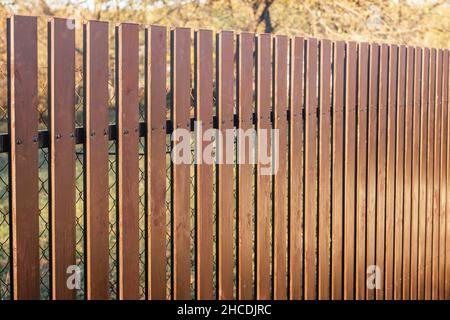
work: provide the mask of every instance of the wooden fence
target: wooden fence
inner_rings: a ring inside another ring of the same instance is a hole
[[[449,50],[326,40],[224,31],[215,34],[209,30],[192,31],[186,28],[167,29],[160,26],[143,27],[125,23],[115,27],[115,123],[109,122],[109,27],[107,22],[89,21],[83,25],[83,63],[84,127],[75,127],[75,35],[80,31],[71,20],[55,18],[48,22],[48,93],[49,131],[38,131],[38,51],[37,18],[13,15],[8,21],[8,132],[0,135],[0,151],[9,155],[9,190],[12,299],[40,299],[38,148],[49,148],[50,264],[51,299],[75,299],[76,291],[67,287],[68,267],[75,263],[75,147],[82,144],[84,155],[84,286],[86,299],[109,299],[109,262],[111,234],[108,219],[108,143],[115,140],[117,223],[113,239],[117,242],[117,298],[139,299],[140,280],[144,282],[145,299],[450,299],[450,182],[449,95]],[[261,145],[261,129],[279,129],[279,167],[274,175],[258,175],[261,164],[174,164],[167,160],[167,137],[177,128],[194,129],[194,120],[202,121],[205,129],[255,128]],[[140,274],[139,203],[139,140],[144,139],[144,170],[145,241],[143,281]],[[144,121],[139,120],[140,78],[144,80]],[[144,43],[144,62],[140,60],[140,49]],[[166,197],[170,196],[170,211],[166,210]]]

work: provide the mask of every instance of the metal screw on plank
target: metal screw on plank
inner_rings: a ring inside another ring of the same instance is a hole
[[[55,138],[58,140],[62,138],[62,135],[58,133],[59,134],[56,134]]]
[[[72,138],[76,137],[75,136],[74,133],[71,133],[70,136]]]
[[[130,132],[129,131],[128,129],[124,129],[124,135],[126,135]]]
[[[36,136],[33,136],[32,140],[35,144],[38,140],[38,136],[34,135]]]
[[[19,138],[16,139],[16,144],[19,145],[21,145],[23,142],[23,140]]]
[[[92,131],[91,134],[92,137],[95,136],[95,131]]]
[[[104,134],[105,136],[108,135],[108,129],[104,129]]]

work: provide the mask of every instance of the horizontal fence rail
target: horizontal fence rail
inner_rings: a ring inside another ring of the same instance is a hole
[[[449,50],[400,45],[342,41],[243,32],[199,30],[122,23],[112,27],[108,22],[88,21],[79,27],[72,19],[50,18],[43,25],[40,17],[13,16],[7,19],[6,72],[0,107],[0,148],[0,299],[361,299],[450,299],[450,184]]]

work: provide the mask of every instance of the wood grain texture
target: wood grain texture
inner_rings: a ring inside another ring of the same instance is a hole
[[[8,35],[9,127],[10,139],[9,174],[11,215],[12,273],[13,299],[40,299],[39,240],[38,182],[38,145],[37,141],[38,123],[37,54],[37,17],[13,16],[8,21]]]
[[[358,60],[359,69],[358,73],[359,77],[358,82],[358,131],[357,135],[358,139],[357,144],[357,184],[356,226],[356,261],[355,298],[358,300],[365,300],[366,271],[365,267],[366,237],[366,200],[367,178],[367,127],[368,121],[367,116],[369,95],[368,97],[369,80],[368,76],[369,70],[369,45],[366,43],[359,43],[359,55]]]
[[[199,148],[197,148],[196,179],[197,228],[197,267],[196,271],[197,275],[197,299],[214,299],[213,276],[213,230],[214,226],[213,205],[213,185],[214,181],[213,163],[209,163],[203,158],[203,154],[207,152],[207,148],[212,142],[208,144],[202,142]],[[196,66],[195,70],[196,74],[195,80],[196,94],[196,110],[197,127],[201,125],[201,130],[198,130],[196,138],[202,141],[203,135],[208,130],[212,128],[213,122],[213,32],[210,30],[200,30],[196,32],[195,46],[196,48],[196,55],[195,60]]]
[[[234,125],[233,123],[234,93],[234,33],[230,31],[221,31],[217,36],[217,50],[218,68],[217,72],[218,100],[218,115],[219,129],[222,136],[222,145],[218,150],[219,155],[218,176],[217,188],[218,200],[218,295],[219,299],[229,300],[234,298],[234,285],[233,281],[234,263],[234,250],[233,246],[234,236],[234,212],[235,208],[234,193],[234,167],[233,163],[234,159],[234,147],[227,147],[228,144],[233,146],[234,136],[229,134]]]
[[[273,295],[275,300],[286,300],[287,296],[287,221],[287,159],[287,131],[288,75],[287,71],[288,57],[288,37],[279,35],[274,38],[274,68],[273,91],[274,121],[273,126],[279,138],[275,138],[273,151],[276,153],[273,155],[274,161],[274,173],[273,190],[274,194],[273,213],[273,234],[274,238],[273,245],[274,290]]]
[[[109,298],[109,244],[108,191],[109,187],[108,166],[108,126],[109,122],[108,115],[108,22],[90,21],[84,26],[85,42],[85,69],[86,74],[85,83],[86,92],[85,107],[85,150],[86,154],[85,163],[85,192],[86,228],[87,278],[86,289],[87,299],[102,300]]]
[[[419,166],[420,174],[419,201],[419,234],[418,238],[419,243],[418,252],[418,299],[421,300],[425,298],[425,276],[426,254],[427,207],[427,177],[428,141],[428,93],[429,71],[429,49],[425,48],[423,52],[421,84],[421,122]]]
[[[385,230],[386,208],[386,171],[387,149],[387,119],[389,84],[389,46],[383,43],[380,48],[380,60],[379,83],[378,114],[378,118],[377,139],[378,143],[377,150],[377,180],[376,203],[376,225],[375,264],[379,267],[380,273],[380,287],[376,291],[376,300],[384,300],[385,266]]]
[[[394,255],[394,239],[395,195],[395,154],[396,112],[397,90],[398,60],[398,46],[394,45],[390,45],[389,50],[389,81],[387,125],[387,145],[386,180],[386,207],[385,244],[386,248],[385,257],[385,294],[384,296],[386,300],[391,300],[393,299]]]
[[[443,82],[443,108],[446,109],[447,115],[447,146],[446,144],[447,152],[446,175],[446,181],[447,185],[446,192],[446,223],[445,227],[446,231],[445,256],[445,299],[450,299],[450,231],[450,139],[448,135],[450,132],[450,115],[448,111],[450,104],[449,102],[450,98],[450,50],[445,50],[444,59]]]
[[[50,31],[49,45],[50,49],[50,63],[49,67],[50,77],[49,89],[50,95],[50,127],[51,153],[50,158],[51,208],[52,270],[52,298],[56,300],[63,299],[75,299],[75,291],[68,288],[66,283],[67,279],[67,268],[76,264],[75,257],[75,220],[76,216],[75,207],[75,141],[74,137],[75,125],[75,114],[74,110],[75,100],[75,31],[67,28],[68,20],[55,18],[47,24]]]
[[[166,288],[166,210],[165,206],[166,188],[166,108],[167,31],[165,27],[159,26],[150,26],[145,31],[145,79],[146,121],[147,125],[146,140],[146,157],[145,164],[146,168],[147,220],[147,248],[148,298],[154,300],[167,299]]]
[[[172,153],[172,180],[173,184],[172,188],[173,195],[172,199],[173,213],[173,232],[172,236],[173,246],[173,298],[179,300],[191,299],[190,279],[191,273],[190,242],[190,163],[186,163],[185,159],[181,158],[183,154],[180,149],[174,150],[175,146],[174,141],[181,142],[183,134],[190,131],[190,96],[191,66],[191,30],[187,28],[176,28],[171,31],[172,52],[171,67],[172,97],[172,119],[175,130],[172,137],[173,144]]]
[[[267,133],[271,128],[270,110],[271,98],[270,94],[271,90],[271,59],[270,54],[271,42],[271,38],[269,34],[262,34],[257,36],[256,90],[257,140],[258,156],[256,174],[256,264],[256,299],[271,299],[271,267],[270,258],[271,238],[270,231],[272,206],[271,205],[271,169],[270,164],[266,158],[270,155],[271,145],[268,140]]]
[[[290,48],[291,59],[290,68],[290,138],[289,187],[289,209],[290,213],[289,230],[289,277],[290,299],[298,300],[302,297],[303,289],[303,188],[303,129],[303,113],[304,109],[303,88],[304,39],[300,37],[295,37],[291,39]]]
[[[306,71],[305,126],[305,157],[304,176],[305,182],[304,191],[305,199],[304,206],[305,210],[304,217],[304,242],[305,247],[304,252],[305,256],[304,266],[305,264],[304,275],[304,298],[307,300],[312,300],[317,298],[317,288],[316,284],[317,270],[317,245],[316,241],[317,233],[317,194],[316,190],[317,186],[317,126],[316,112],[317,104],[317,78],[318,46],[317,38],[309,38],[307,42],[306,55]]]
[[[119,281],[118,283],[120,300],[140,299],[139,270],[140,257],[139,238],[139,106],[138,96],[139,72],[139,26],[135,24],[122,24],[116,27],[116,39],[117,43],[116,52],[116,73],[117,125],[117,171],[118,175],[117,179],[118,234],[119,239],[118,244]]]
[[[320,100],[319,111],[319,142],[318,150],[319,154],[318,163],[318,187],[320,191],[318,194],[318,297],[321,301],[330,299],[331,285],[329,276],[331,259],[330,254],[331,224],[331,121],[331,90],[330,86],[331,82],[331,42],[328,40],[321,40],[320,45],[320,67],[319,72],[320,76],[319,85]],[[343,161],[338,160],[341,165]]]
[[[356,147],[357,139],[357,64],[357,46],[356,42],[336,42],[335,46],[334,65],[334,105],[340,104],[344,105],[344,76],[345,74],[345,133],[344,188],[344,264],[343,268],[344,276],[344,291],[343,298],[347,300],[354,299],[355,285],[355,223],[356,201],[356,163],[357,151]],[[338,273],[333,277],[341,277]],[[344,66],[346,66],[345,70],[344,74]]]
[[[421,83],[422,61],[422,49],[416,47],[414,50],[414,80],[413,87],[414,93],[412,106],[413,110],[412,164],[412,206],[411,229],[411,275],[410,296],[412,300],[417,300],[418,296],[418,264],[419,238],[419,234],[420,182],[420,150],[421,108]]]

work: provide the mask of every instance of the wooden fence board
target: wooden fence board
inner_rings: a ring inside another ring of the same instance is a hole
[[[383,43],[380,48],[380,61],[379,82],[378,115],[378,129],[377,137],[378,141],[377,154],[377,180],[376,203],[376,238],[375,265],[380,269],[380,287],[376,291],[376,300],[384,300],[385,258],[385,230],[386,208],[386,180],[387,140],[387,116],[389,80],[389,46]]]
[[[433,256],[432,258],[433,250],[433,218],[434,208],[433,204],[434,192],[434,152],[435,144],[434,146],[435,132],[435,110],[434,101],[436,73],[436,50],[431,48],[430,57],[430,69],[428,85],[428,92],[428,145],[427,170],[427,199],[426,248],[425,275],[425,299],[432,299],[432,270]]]
[[[52,299],[75,299],[75,291],[68,288],[66,283],[67,279],[67,268],[75,264],[75,141],[74,137],[75,125],[75,111],[73,107],[75,103],[75,31],[66,27],[70,20],[55,18],[48,24],[50,32],[49,46],[50,50],[50,63],[49,67],[50,79],[49,87],[50,97],[49,101],[50,111],[50,126],[51,154],[50,158],[51,208],[52,270]]]
[[[287,71],[288,55],[288,37],[279,35],[274,38],[274,72],[273,87],[274,129],[278,131],[278,143],[274,147],[275,156],[273,154],[275,169],[273,187],[274,192],[273,215],[273,232],[274,240],[273,247],[274,289],[274,299],[285,300],[287,296],[287,218],[287,130],[287,99],[288,75]]]
[[[447,48],[445,51],[444,61],[443,80],[443,108],[445,108],[447,116],[447,146],[446,181],[447,185],[446,194],[446,223],[445,230],[446,228],[445,259],[445,299],[450,299],[450,231],[450,140],[448,136],[450,132],[450,115],[448,111],[450,105],[449,101],[450,97],[450,52]]]
[[[330,86],[331,82],[331,42],[328,40],[321,40],[320,45],[320,87],[319,91],[320,95],[319,116],[319,142],[318,153],[319,151],[318,176],[319,189],[318,198],[318,299],[325,300],[330,298],[331,287],[329,273],[330,275],[330,265],[331,211],[331,187],[330,183],[331,175],[331,90]],[[337,215],[336,220],[338,218],[340,211],[332,212]],[[342,237],[339,233],[335,236],[341,239]],[[337,162],[342,165],[341,159],[337,159]],[[342,126],[337,129],[339,133]],[[338,229],[340,223],[336,223]],[[333,244],[335,240],[340,240],[333,238]],[[342,171],[338,173],[340,177]]]
[[[214,181],[213,163],[209,163],[202,156],[207,153],[207,149],[210,144],[206,144],[201,143],[197,149],[196,178],[197,242],[197,267],[196,271],[197,275],[197,299],[214,299],[213,276],[213,229],[214,225],[213,206],[213,185]],[[211,30],[200,30],[196,32],[196,56],[195,60],[196,66],[196,76],[195,80],[196,94],[196,116],[197,126],[201,125],[201,130],[198,130],[196,138],[201,141],[205,132],[213,127],[213,34]]]
[[[366,228],[366,263],[365,270],[367,275],[374,271],[372,268],[375,264],[375,246],[376,236],[375,232],[376,216],[377,166],[377,118],[379,98],[379,52],[380,48],[378,44],[370,44],[369,94],[368,115],[368,127],[367,166],[367,199]],[[371,300],[375,299],[375,292],[376,288],[372,288],[366,284],[366,299]]]
[[[395,206],[394,198],[395,194],[395,143],[396,121],[397,82],[398,68],[398,47],[395,45],[390,45],[389,52],[389,84],[388,109],[387,140],[387,158],[386,175],[387,179],[386,184],[386,223],[385,230],[386,234],[385,271],[385,299],[389,300],[393,300],[394,254],[394,228]]]
[[[316,207],[317,197],[316,189],[317,183],[317,170],[316,166],[317,158],[317,130],[316,125],[317,121],[316,117],[317,99],[317,56],[318,46],[317,39],[313,38],[307,39],[306,60],[306,67],[305,130],[305,154],[304,177],[305,181],[304,190],[304,206],[305,210],[304,215],[304,242],[305,240],[304,259],[304,297],[306,300],[317,299],[316,275],[317,277],[317,256],[316,252],[317,246],[316,242],[317,230],[317,205]]]
[[[303,290],[303,223],[303,192],[303,170],[303,119],[302,115],[304,110],[303,99],[303,73],[304,51],[304,39],[300,37],[295,37],[291,39],[290,85],[290,146],[289,191],[289,208],[290,212],[289,231],[289,261],[290,299],[301,299]]]
[[[439,286],[439,300],[445,300],[445,266],[446,248],[445,244],[446,240],[446,232],[445,234],[446,226],[446,218],[447,214],[446,209],[446,196],[447,182],[446,184],[447,169],[446,165],[447,161],[447,156],[448,124],[448,110],[444,103],[444,95],[445,91],[444,88],[447,84],[444,80],[444,70],[446,70],[446,60],[445,51],[440,49],[440,73],[439,77],[441,86],[438,97],[438,102],[441,109],[441,142],[440,146],[441,152],[440,166],[441,170],[440,175],[440,185],[439,189],[440,195],[440,206],[439,229],[439,276],[438,280]]]
[[[342,299],[343,288],[342,284],[343,276],[343,248],[344,196],[343,192],[344,188],[344,149],[345,145],[344,136],[344,105],[342,99],[344,80],[340,74],[333,84],[338,84],[339,77],[341,77],[340,83],[337,87],[336,99],[334,102],[332,110],[332,192],[331,216],[332,224],[332,269],[331,273],[332,283],[332,299]],[[328,92],[324,91],[327,97],[323,97],[321,89],[321,98],[326,99],[331,91],[331,88],[328,88]],[[342,52],[336,52],[338,59]],[[330,79],[327,84],[331,84]],[[337,72],[341,72],[341,70],[336,70]],[[318,194],[322,194],[321,190]],[[327,55],[327,62],[329,58]]]
[[[85,180],[86,222],[87,286],[87,299],[109,299],[109,233],[108,202],[109,198],[108,191],[109,187],[108,166],[108,66],[108,22],[89,21],[85,26],[85,67],[86,77],[85,122],[85,150],[86,154],[85,161]]]
[[[219,129],[222,135],[222,145],[218,151],[223,164],[219,164],[218,169],[218,180],[217,184],[218,204],[218,291],[219,299],[233,299],[234,295],[233,270],[234,251],[233,247],[234,235],[233,237],[234,219],[234,188],[233,183],[234,169],[233,161],[234,157],[234,149],[228,149],[227,144],[233,145],[234,136],[229,137],[226,131],[233,128],[234,86],[234,36],[233,32],[223,31],[218,34],[217,42],[218,48],[218,68],[217,72],[218,76],[217,84],[218,88],[218,113]]]
[[[413,130],[413,100],[414,68],[414,47],[408,47],[407,50],[406,86],[405,117],[405,146],[404,150],[405,154],[404,171],[404,200],[403,239],[402,285],[402,296],[404,300],[410,300],[410,291],[411,279],[410,275],[411,269],[411,242],[412,194],[412,164]]]
[[[181,154],[173,150],[172,163],[173,220],[172,222],[173,234],[172,238],[173,244],[173,288],[173,299],[191,299],[190,279],[191,269],[190,244],[190,163],[186,163],[185,159],[181,159]],[[171,67],[172,97],[172,118],[175,129],[181,129],[174,131],[172,141],[180,141],[182,133],[190,130],[190,104],[191,58],[190,52],[191,48],[191,30],[187,28],[174,28],[171,33],[172,51]]]
[[[357,151],[356,147],[357,139],[356,105],[357,101],[357,46],[356,42],[348,42],[345,46],[345,42],[336,42],[335,46],[334,65],[334,105],[345,103],[345,139],[344,182],[344,256],[344,299],[354,299],[355,285],[355,223],[356,201],[356,163]],[[345,95],[344,92],[344,76],[346,77],[345,82]],[[341,277],[337,272],[334,277]],[[344,66],[347,67],[344,74]]]
[[[420,204],[419,200],[420,194],[420,134],[421,125],[420,121],[421,111],[421,83],[422,61],[422,48],[414,48],[414,82],[413,86],[414,94],[412,107],[413,109],[413,117],[412,164],[412,207],[411,230],[411,285],[410,287],[412,300],[417,300],[418,296],[418,265],[419,237],[419,212]]]
[[[428,48],[424,48],[423,52],[421,84],[421,115],[420,160],[419,171],[420,169],[419,208],[419,237],[418,260],[418,299],[421,300],[425,298],[426,251],[427,213],[427,200],[428,196],[427,189],[427,181],[428,177],[427,173],[428,165],[427,166],[428,158],[428,93],[429,71],[429,63],[430,53]]]
[[[151,26],[145,30],[145,75],[146,79],[145,90],[147,130],[146,135],[146,175],[147,225],[147,278],[148,298],[154,300],[166,299],[166,211],[165,207],[166,185],[166,109],[166,105],[167,31],[165,27],[157,26]]]
[[[119,299],[139,299],[140,295],[139,280],[139,256],[140,252],[139,243],[139,111],[138,94],[139,72],[139,26],[135,24],[120,24],[116,29],[116,40],[118,45],[116,49],[116,63],[117,69],[116,76],[117,122],[117,142],[118,187],[117,192],[119,249],[118,253],[119,265]]]
[[[367,127],[368,121],[367,117],[368,105],[368,94],[369,80],[368,76],[369,70],[369,45],[366,43],[359,43],[359,55],[358,59],[359,63],[358,96],[358,116],[357,167],[357,183],[356,228],[356,268],[355,291],[357,300],[365,300],[366,272],[365,268],[366,226],[366,186],[367,177],[366,173],[367,157]]]
[[[269,34],[263,34],[257,36],[256,91],[257,137],[257,144],[258,154],[256,176],[256,278],[256,299],[271,299],[271,277],[270,254],[271,235],[270,235],[271,189],[270,166],[261,159],[261,155],[269,155],[271,147],[267,135],[267,130],[271,129],[270,113],[271,71],[270,48],[271,42]],[[266,130],[266,135],[262,133],[261,129]],[[265,140],[266,145],[263,145]],[[264,150],[261,149],[265,146]]]
[[[40,299],[39,233],[38,188],[38,146],[37,142],[38,126],[38,115],[37,111],[38,101],[37,76],[37,21],[36,17],[14,16],[8,20],[8,88],[9,104],[10,162],[9,183],[10,187],[12,258],[12,287],[14,299]]]

